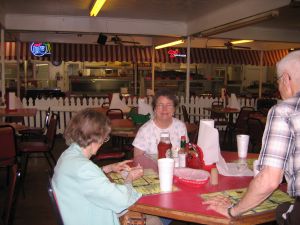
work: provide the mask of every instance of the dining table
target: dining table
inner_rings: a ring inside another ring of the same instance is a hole
[[[28,127],[22,124],[11,122],[13,123],[8,122],[4,122],[0,121],[0,126],[4,126],[8,125],[13,127],[14,128],[16,132],[23,131],[28,129]]]
[[[240,111],[240,109],[224,107],[204,107],[203,109],[206,111],[213,112],[219,114],[226,114],[224,115],[228,116],[228,124],[231,126],[233,126],[234,122],[233,123],[233,118],[234,114],[238,114]]]
[[[24,123],[24,117],[33,117],[36,115],[37,111],[37,109],[35,108],[18,108],[14,110],[10,110],[5,108],[0,108],[0,117],[6,118],[5,119],[5,121],[8,122],[20,122]]]
[[[211,108],[205,107],[204,110],[206,111],[213,112],[217,114],[225,114],[228,118],[228,122],[226,130],[227,128],[228,130],[229,144],[231,147],[233,143],[232,142],[233,137],[234,123],[233,119],[234,115],[238,114],[240,111],[240,109],[225,107],[209,107]]]
[[[0,108],[0,117],[17,117],[24,116],[28,117],[35,116],[37,112],[37,109],[35,108],[20,108],[13,110],[9,110],[5,108]]]
[[[275,210],[245,215],[238,218],[232,219],[223,216],[212,210],[210,210],[203,203],[204,200],[201,198],[201,194],[217,192],[234,189],[247,188],[253,177],[251,176],[225,176],[218,174],[218,185],[213,185],[208,182],[196,187],[190,186],[174,181],[174,184],[179,190],[168,193],[161,193],[143,196],[133,205],[128,209],[132,211],[183,221],[204,224],[213,224],[217,225],[224,224],[258,224],[273,221],[275,220]],[[139,164],[146,168],[150,168],[157,171],[157,163],[151,158],[145,155],[134,157],[134,162]],[[225,160],[230,161],[238,160],[237,152],[230,152],[222,151],[221,153]],[[258,154],[250,153],[246,157],[253,160],[258,158]],[[280,188],[284,190],[286,187],[283,183]]]

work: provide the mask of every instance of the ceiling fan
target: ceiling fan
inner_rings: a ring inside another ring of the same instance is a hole
[[[251,49],[251,47],[247,46],[242,46],[233,44],[231,41],[229,41],[225,42],[223,45],[215,46],[207,46],[207,48],[220,48],[235,49]]]
[[[126,43],[129,44],[138,45],[141,43],[134,41],[130,41],[122,40],[119,36],[115,35],[111,37],[110,42],[111,42],[117,45],[122,45]]]

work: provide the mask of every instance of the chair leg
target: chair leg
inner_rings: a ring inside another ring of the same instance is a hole
[[[226,144],[226,140],[228,131],[228,128],[226,127],[223,138],[223,145]]]
[[[49,154],[53,162],[53,166],[55,166],[57,161],[56,160],[53,154],[51,153],[53,152],[49,152]]]
[[[21,164],[21,173],[24,175],[22,176],[25,181],[25,179],[27,173],[28,159],[29,157],[27,153],[23,153],[22,155]]]
[[[50,158],[48,154],[48,152],[44,152],[44,155],[46,159],[51,170],[52,172],[53,168],[53,167],[51,163]]]
[[[9,185],[10,177],[10,166],[7,166],[6,169],[7,173],[6,180],[7,187]]]
[[[29,157],[27,153],[23,153],[21,156],[21,168],[20,183],[20,187],[22,190],[22,194],[24,199],[26,197],[25,194],[25,188],[24,188],[26,173],[27,173],[28,157]]]

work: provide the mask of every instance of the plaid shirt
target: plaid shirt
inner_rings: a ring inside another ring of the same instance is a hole
[[[297,142],[294,129],[298,127],[298,133],[300,133],[299,126],[300,112],[300,91],[294,96],[285,100],[274,106],[269,110],[268,117],[262,141],[262,147],[259,159],[260,159],[259,167],[263,166],[265,165],[283,169],[288,186],[288,193],[292,196],[300,196],[300,144],[296,145]],[[298,126],[294,126],[295,123],[298,123]],[[299,115],[297,120],[296,118],[297,115]],[[299,141],[300,135],[297,140]]]

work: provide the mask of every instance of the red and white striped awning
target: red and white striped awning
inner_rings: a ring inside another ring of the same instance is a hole
[[[80,44],[62,43],[51,43],[52,48],[51,55],[48,55],[41,57],[34,56],[30,51],[30,43],[21,42],[20,45],[20,60],[24,60],[63,61],[85,61],[94,62],[101,61],[112,62],[116,61],[125,62],[152,62],[152,47],[131,46],[115,45]],[[191,63],[220,64],[260,65],[260,56],[261,51],[255,50],[216,49],[202,48],[191,48]],[[169,54],[168,55],[169,50],[174,50],[174,48],[165,48],[163,49],[155,50],[155,62],[170,63],[186,63],[186,57],[177,57],[171,58]],[[273,65],[288,53],[288,50],[273,50],[271,51],[263,51],[263,66],[269,66]],[[15,42],[5,42],[5,60],[17,60],[17,48]],[[182,55],[187,54],[187,48],[178,48],[178,52]]]

